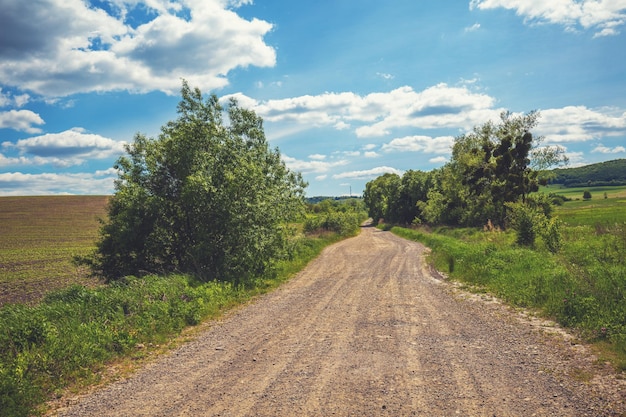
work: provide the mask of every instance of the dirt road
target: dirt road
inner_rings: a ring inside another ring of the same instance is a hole
[[[190,343],[150,364],[132,377],[77,400],[71,407],[57,411],[62,416],[489,416],[588,416],[619,415],[626,409],[622,382],[596,368],[580,347],[541,330],[502,305],[461,295],[454,287],[432,277],[423,261],[424,247],[373,228],[364,228],[359,236],[331,246],[303,272],[276,291],[227,316]],[[593,380],[591,372],[599,373]]]

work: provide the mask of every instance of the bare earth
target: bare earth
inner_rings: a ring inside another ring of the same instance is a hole
[[[153,362],[132,376],[88,395],[71,400],[66,408],[55,411],[59,416],[505,416],[620,416],[626,409],[625,384],[603,364],[599,365],[585,348],[560,333],[551,331],[501,304],[470,295],[433,276],[424,262],[424,247],[373,228],[364,228],[359,236],[333,245],[290,282],[212,325],[195,340]]]

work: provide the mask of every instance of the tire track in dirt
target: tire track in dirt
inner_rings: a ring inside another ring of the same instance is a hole
[[[454,295],[449,285],[433,278],[424,266],[424,247],[373,228],[364,228],[360,235],[329,247],[300,274],[277,290],[228,315],[194,340],[151,364],[131,377],[89,395],[72,400],[69,406],[56,412],[61,416],[404,416],[418,415],[441,416],[457,415],[486,416],[584,416],[617,415],[626,408],[615,396],[600,396],[584,383],[568,377],[567,347],[537,331],[503,306],[466,300]]]

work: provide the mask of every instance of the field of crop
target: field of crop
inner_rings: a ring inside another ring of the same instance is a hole
[[[94,283],[88,278],[85,270],[73,265],[72,260],[73,256],[86,254],[94,248],[99,226],[98,218],[104,217],[107,197],[103,196],[40,196],[36,197],[0,197],[0,306],[8,302],[34,302],[50,291],[68,286],[74,283]]]

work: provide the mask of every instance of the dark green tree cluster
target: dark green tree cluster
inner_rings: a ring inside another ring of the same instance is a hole
[[[553,178],[549,179],[551,184],[558,184],[567,187],[613,186],[622,185],[626,185],[626,159],[615,160],[598,163],[572,168],[558,168],[553,170]]]
[[[224,110],[215,94],[204,99],[199,89],[192,89],[183,81],[182,98],[178,106],[178,118],[164,125],[157,140],[138,134],[127,148],[127,155],[120,158],[114,167],[120,171],[108,209],[108,219],[103,225],[97,250],[91,261],[94,271],[112,281],[125,275],[164,274],[175,272],[189,273],[205,280],[215,279],[242,282],[265,271],[274,261],[284,255],[288,230],[285,224],[304,214],[304,184],[300,175],[287,170],[278,151],[269,149],[264,133],[262,119],[253,112],[239,107],[236,101],[231,101],[227,109],[229,124],[223,121]]]
[[[545,167],[565,161],[561,148],[540,147],[542,138],[534,136],[530,131],[536,126],[539,115],[536,111],[523,115],[514,115],[504,112],[499,123],[489,122],[477,127],[470,133],[457,137],[453,146],[451,160],[441,168],[430,172],[408,171],[401,177],[393,174],[386,174],[368,183],[364,195],[370,216],[376,221],[382,218],[391,223],[422,223],[473,226],[481,226],[490,221],[495,226],[506,227],[510,203],[526,204],[529,194],[538,190],[540,177]]]
[[[408,170],[401,178],[398,174],[387,173],[366,184],[363,198],[368,210],[368,215],[377,222],[382,219],[389,223],[410,224],[416,219],[420,219],[422,214],[418,203],[427,199],[428,190],[432,188],[435,174],[416,170]]]

